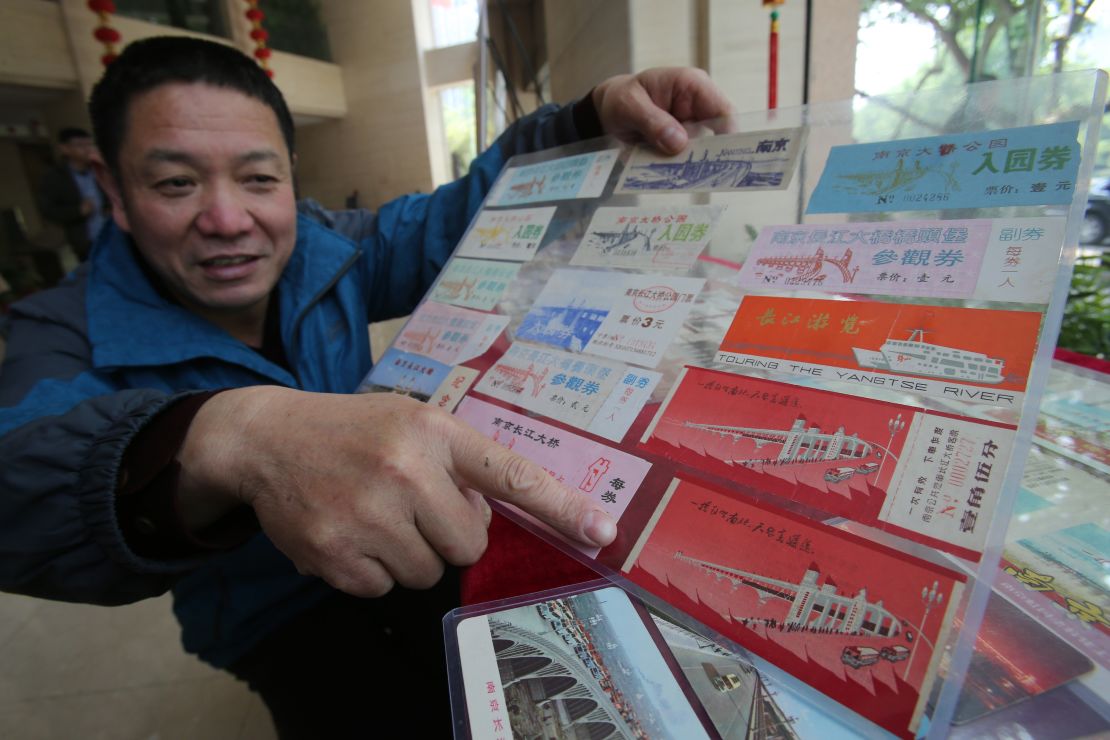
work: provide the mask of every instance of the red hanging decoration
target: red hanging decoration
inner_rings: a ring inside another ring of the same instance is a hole
[[[245,12],[245,16],[251,24],[250,38],[256,43],[253,51],[253,55],[267,75],[272,78],[275,74],[269,66],[269,60],[273,51],[266,45],[270,34],[261,26],[266,14],[258,7],[260,0],[244,0],[248,7]]]
[[[779,18],[777,9],[772,9],[770,17],[769,55],[768,64],[768,110],[774,110],[777,106],[778,57],[779,35]],[[772,7],[784,4],[785,0],[762,0],[763,7],[773,6]]]
[[[119,57],[116,48],[122,38],[120,33],[110,26],[110,17],[117,10],[113,0],[88,0],[87,5],[98,17],[98,26],[93,30],[93,35],[96,40],[104,45],[105,51],[101,58],[102,63],[105,67]]]

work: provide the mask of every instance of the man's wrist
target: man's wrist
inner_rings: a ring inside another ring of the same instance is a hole
[[[177,457],[194,419],[205,405],[221,391],[205,391],[177,400],[159,413],[135,435],[123,457],[117,477],[116,508],[121,530],[130,547],[141,556],[155,558],[176,558],[193,556],[204,552],[223,550],[240,544],[258,529],[250,508],[227,503],[218,513],[212,512],[199,527],[193,514],[194,496],[184,496],[180,486],[182,469]]]

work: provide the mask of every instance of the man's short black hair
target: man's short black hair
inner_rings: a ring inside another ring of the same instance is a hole
[[[67,127],[60,130],[57,137],[58,142],[62,144],[67,144],[74,139],[81,138],[92,138],[91,134],[85,129],[74,127]]]
[[[290,155],[294,153],[294,127],[291,115],[280,91],[255,61],[232,47],[201,39],[179,36],[164,36],[143,39],[129,44],[119,57],[108,66],[103,76],[93,89],[89,104],[96,142],[107,165],[117,173],[120,147],[126,133],[127,116],[130,104],[134,97],[164,84],[175,83],[201,83],[237,91],[260,101],[272,109],[276,116]]]

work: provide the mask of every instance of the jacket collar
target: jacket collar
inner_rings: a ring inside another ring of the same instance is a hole
[[[103,231],[92,252],[86,302],[89,340],[92,346],[94,367],[101,368],[171,365],[202,357],[218,358],[249,368],[283,385],[298,385],[290,373],[265,358],[220,328],[163,296],[147,277],[129,237],[113,223]],[[303,216],[298,216],[296,244],[279,282],[282,338],[288,348],[298,320],[341,275],[360,250],[351,242]],[[297,358],[288,358],[295,368]]]

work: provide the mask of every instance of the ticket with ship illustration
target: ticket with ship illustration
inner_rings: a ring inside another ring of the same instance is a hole
[[[696,367],[685,368],[641,438],[641,448],[729,485],[735,484],[828,514],[845,517],[958,555],[972,561],[979,559],[1000,496],[1016,433],[1015,427],[884,401]]]
[[[897,296],[958,298],[1030,303],[1048,303],[1055,282],[1056,268],[1064,241],[1066,221],[1063,217],[1017,218],[781,225],[763,227],[735,280],[740,287],[764,291],[802,290],[849,294],[877,294]]]
[[[1034,205],[1067,205],[1072,202],[1080,162],[1079,121],[1066,121],[1033,126],[966,133],[951,133],[933,137],[833,146],[807,208],[807,213],[908,211]]]
[[[1042,314],[1037,312],[982,309],[905,303],[895,304],[872,301],[844,301],[751,295],[744,296],[716,356],[717,363],[731,369],[759,368],[778,373],[819,378],[855,385],[883,387],[924,396],[1016,409],[1021,407],[1039,333]]]
[[[640,145],[635,148],[621,175],[615,193],[657,193],[780,190],[789,186],[805,137],[805,129],[800,127],[704,137],[692,140],[686,150],[678,155],[666,156],[651,147]]]
[[[456,256],[524,262],[532,260],[541,243],[556,209],[556,207],[526,208],[507,210],[483,210],[478,215],[455,252]]]
[[[899,737],[912,738],[919,726],[937,672],[965,578],[958,573],[795,514],[767,506],[677,477],[670,485],[621,569],[634,583]]]
[[[576,251],[570,261],[570,265],[610,267],[677,272],[689,271],[708,244],[713,228],[723,209],[723,205],[700,206],[699,205],[647,207],[604,207],[596,210]]]

